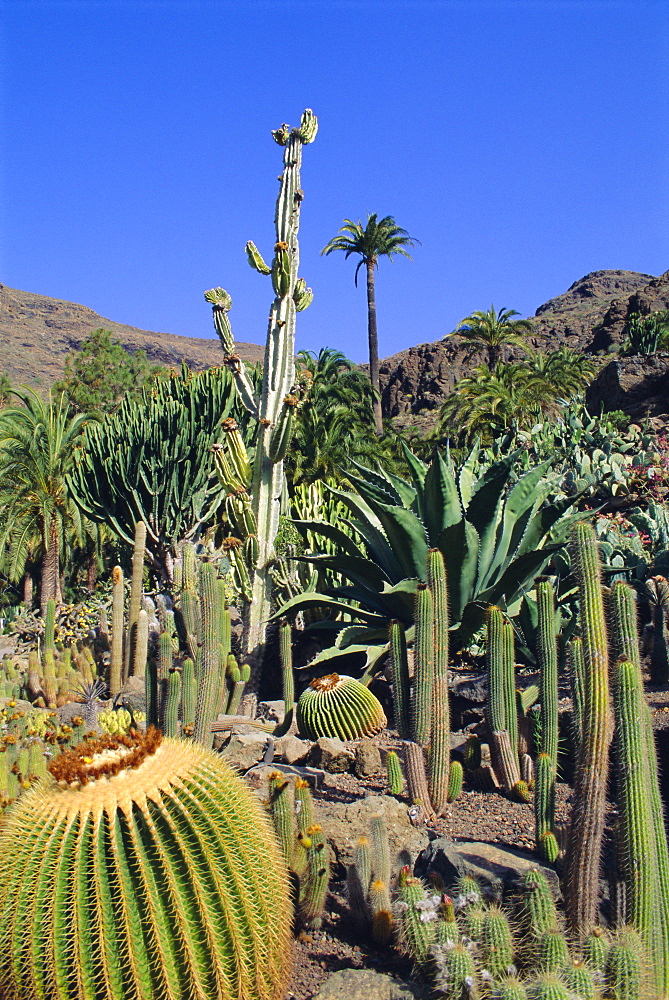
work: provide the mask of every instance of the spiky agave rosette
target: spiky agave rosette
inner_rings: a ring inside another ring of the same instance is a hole
[[[352,740],[378,732],[387,725],[387,720],[380,702],[365,685],[350,676],[333,673],[313,680],[301,695],[296,710],[298,731],[308,738],[337,737],[343,740]]]
[[[28,791],[8,814],[0,832],[0,864],[5,875],[0,888],[0,995],[5,1000],[105,998],[109,1000],[149,1000],[153,998],[198,998],[202,1000],[278,1000],[285,995],[289,968],[292,913],[285,865],[266,818],[250,791],[218,756],[196,744],[166,739],[153,727],[146,733],[88,741],[52,760],[51,777]]]

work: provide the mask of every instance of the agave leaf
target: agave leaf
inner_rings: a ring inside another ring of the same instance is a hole
[[[415,486],[419,492],[424,483],[428,470],[428,466],[424,463],[415,455],[404,441],[401,442],[405,458],[411,471]]]
[[[431,463],[424,481],[423,498],[423,519],[431,545],[435,545],[444,529],[456,523],[462,519],[463,513],[457,488],[452,471],[445,462],[441,454],[437,452]]]
[[[370,625],[382,627],[385,620],[383,616],[370,613],[364,609],[355,606],[325,594],[310,592],[298,594],[283,605],[267,620],[272,621],[289,616],[292,612],[311,607],[324,607],[337,612],[348,614]]]
[[[369,557],[378,563],[388,578],[395,581],[400,580],[404,575],[400,562],[389,543],[378,518],[363,499],[355,494],[329,487],[329,491],[338,496],[349,508],[355,517],[348,522],[362,537],[367,546]]]
[[[498,580],[488,588],[477,595],[477,599],[488,604],[499,604],[502,599],[513,597],[520,591],[529,589],[535,578],[545,568],[553,553],[562,547],[560,543],[546,545],[541,550],[527,552],[513,560],[506,570]]]
[[[343,531],[336,525],[326,521],[315,521],[290,519],[290,521],[303,536],[306,536],[306,532],[310,531],[315,534],[319,534],[335,542],[344,552],[353,557],[360,557],[360,551],[359,547],[352,538]]]
[[[464,519],[443,530],[437,544],[444,557],[448,582],[450,615],[453,624],[460,621],[465,607],[476,596],[476,584],[478,568],[479,538],[474,526]]]
[[[415,504],[416,492],[409,484],[397,477],[393,477],[393,480],[387,475],[368,469],[354,461],[350,463],[359,470],[362,476],[356,476],[347,471],[346,477],[366,501],[374,500],[378,502],[405,507],[410,507]],[[397,487],[397,483],[401,484],[400,490]],[[408,504],[404,499],[408,497]]]
[[[480,444],[477,439],[470,453],[461,468],[458,482],[461,499],[464,509],[467,509],[470,503],[475,483],[474,475],[478,460],[480,449]]]
[[[425,573],[428,542],[424,526],[413,512],[402,507],[394,507],[371,500],[367,502],[381,523],[389,544],[401,568],[402,576],[424,578]]]
[[[340,573],[353,582],[375,591],[381,591],[388,581],[386,576],[377,564],[361,556],[320,554],[314,555],[296,556],[296,561],[307,562],[315,566],[333,570]]]
[[[384,660],[388,652],[388,642],[382,645],[353,644],[342,649],[335,646],[322,650],[311,662],[310,666],[325,664],[333,669],[344,670],[343,664],[350,660],[356,654],[364,655],[365,661],[363,666],[366,676],[375,671],[380,662]]]

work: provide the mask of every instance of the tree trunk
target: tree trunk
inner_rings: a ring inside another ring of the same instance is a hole
[[[40,606],[42,615],[45,614],[47,601],[52,598],[57,599],[59,588],[59,539],[58,526],[56,520],[52,518],[48,530],[48,546],[43,557],[41,573],[40,596]]]
[[[26,570],[23,577],[23,602],[29,610],[32,608],[33,594],[33,581],[31,573]]]
[[[377,322],[375,296],[375,282],[374,275],[375,263],[374,259],[366,260],[367,276],[368,328],[368,333],[370,368],[370,379],[377,395],[373,403],[373,408],[375,424],[375,430],[377,437],[381,437],[383,433],[382,413],[380,395],[378,345]]]

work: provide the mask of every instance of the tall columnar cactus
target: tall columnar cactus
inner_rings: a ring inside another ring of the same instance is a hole
[[[264,650],[266,622],[270,615],[271,569],[284,480],[283,461],[290,439],[290,431],[296,398],[293,393],[296,313],[307,307],[313,296],[303,279],[298,278],[299,260],[298,234],[301,204],[304,196],[300,181],[302,146],[313,141],[317,131],[317,119],[308,108],[302,115],[299,127],[291,129],[285,124],[272,133],[274,140],[284,148],[284,165],[276,207],[274,255],[271,266],[267,265],[253,243],[247,243],[248,261],[259,273],[270,277],[274,294],[269,316],[265,354],[262,398],[258,400],[242,363],[236,353],[228,313],[232,303],[230,296],[220,287],[204,294],[213,307],[214,323],[225,354],[224,362],[234,374],[240,399],[260,424],[256,447],[251,490],[251,503],[257,541],[248,552],[255,557],[248,567],[251,583],[251,596],[246,643],[251,665],[250,694],[257,694]]]
[[[0,832],[0,863],[14,874],[0,884],[0,993],[8,1000],[39,996],[49,1000],[102,996],[115,1000],[195,996],[205,1000],[279,1000],[285,995],[290,953],[291,908],[286,867],[264,813],[246,787],[216,755],[195,744],[164,739],[152,728],[145,736],[105,737],[53,758],[50,767],[52,778],[26,793],[8,814]]]
[[[556,849],[554,821],[555,803],[555,784],[557,773],[558,729],[558,664],[555,625],[555,597],[553,585],[548,580],[537,583],[538,627],[538,657],[540,669],[540,694],[541,716],[539,754],[536,767],[535,826],[537,849],[552,862],[556,860]]]
[[[146,524],[140,520],[135,526],[134,544],[132,562],[131,591],[128,618],[128,629],[125,653],[125,678],[129,676],[136,661],[136,647],[137,641],[136,634],[142,599],[143,572],[146,542]],[[141,676],[144,676],[145,660],[141,670]]]
[[[392,677],[395,726],[401,738],[406,739],[410,738],[411,723],[410,686],[407,649],[405,631],[400,622],[396,620],[392,620],[389,625],[389,660]]]
[[[123,679],[123,653],[124,631],[124,585],[123,572],[120,566],[114,566],[112,573],[112,625],[110,663],[110,693],[114,696],[120,691]]]
[[[619,794],[618,805],[625,893],[626,919],[639,933],[653,956],[658,983],[665,996],[669,991],[669,901],[667,875],[669,871],[669,857],[664,826],[653,821],[653,798],[660,798],[657,777],[651,762],[655,757],[655,747],[647,742],[646,716],[649,711],[644,698],[642,675],[639,664],[623,656],[614,665],[613,676],[616,716],[615,738]]]
[[[509,641],[509,633],[503,612],[492,605],[487,612],[486,660],[488,684],[487,719],[490,732],[491,748],[493,755],[493,766],[506,791],[511,792],[520,780],[517,738],[517,716],[513,646]]]
[[[413,721],[414,741],[423,748],[427,747],[430,741],[433,703],[434,665],[434,605],[432,592],[427,584],[419,583],[416,591],[414,668]]]
[[[584,659],[582,732],[574,786],[574,808],[568,848],[568,871],[565,885],[568,917],[571,930],[578,938],[586,936],[597,922],[601,847],[605,816],[609,749],[613,732],[613,724],[609,688],[608,641],[600,577],[601,573],[597,540],[593,528],[581,522],[574,527],[571,541],[573,560],[578,581],[580,598],[579,613]]]
[[[435,811],[439,815],[447,804],[449,790],[450,758],[450,722],[448,658],[449,654],[448,631],[448,597],[446,573],[443,555],[439,549],[433,548],[427,553],[427,583],[432,595],[432,624],[434,665],[433,670],[430,742],[428,752],[428,784]]]

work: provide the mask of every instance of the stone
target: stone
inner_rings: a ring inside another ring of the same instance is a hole
[[[221,749],[220,753],[229,764],[240,771],[245,771],[259,763],[263,759],[268,738],[266,733],[255,733],[233,735],[228,742]]]
[[[362,739],[358,744],[355,750],[355,754],[354,769],[357,776],[362,777],[378,774],[383,770],[380,751],[374,742],[370,739]]]
[[[258,716],[270,722],[282,723],[285,715],[285,703],[283,699],[263,701],[258,704]]]
[[[408,806],[390,796],[374,795],[348,801],[328,796],[327,788],[323,797],[316,797],[314,801],[315,819],[321,826],[332,851],[333,880],[345,879],[348,865],[352,863],[355,844],[359,837],[368,834],[371,817],[375,815],[383,815],[386,823],[391,855],[392,873],[397,873],[404,864],[412,864],[428,844],[429,838],[426,828],[416,828],[410,823]]]
[[[312,745],[310,741],[302,740],[295,736],[290,734],[280,738],[276,742],[276,752],[280,757],[282,762],[288,764],[292,765],[301,763],[305,761],[311,749]]]
[[[116,699],[117,705],[126,707],[135,711],[146,713],[146,702],[145,677],[131,676],[124,683]]]
[[[430,872],[438,874],[447,888],[451,888],[459,877],[466,875],[476,878],[484,891],[498,901],[517,890],[521,879],[530,869],[540,869],[545,876],[556,900],[561,898],[559,882],[556,872],[539,861],[535,855],[517,849],[496,844],[477,842],[454,842],[445,836],[432,841],[417,859],[413,874],[425,880]]]
[[[411,984],[395,979],[389,975],[370,969],[356,969],[350,968],[337,971],[329,977],[315,996],[313,1000],[426,1000],[433,995],[433,990],[426,986]]]
[[[309,763],[330,773],[342,773],[350,771],[354,762],[354,754],[339,738],[321,737],[313,746],[309,758]]]

